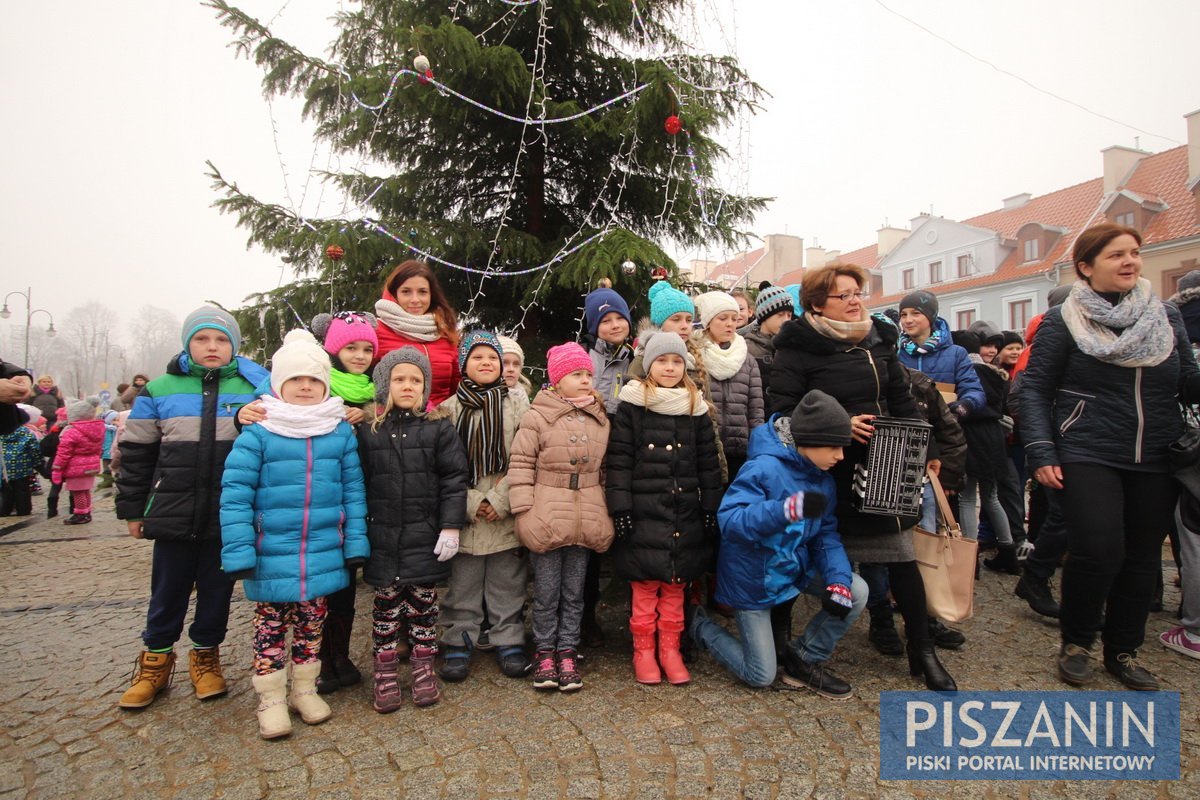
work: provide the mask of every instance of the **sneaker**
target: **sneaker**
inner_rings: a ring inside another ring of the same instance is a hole
[[[1190,636],[1183,626],[1177,626],[1160,635],[1159,642],[1165,647],[1193,658],[1200,659],[1200,638]]]
[[[497,649],[497,659],[502,672],[510,678],[517,678],[524,677],[530,669],[530,661],[524,648],[520,646],[505,646]]]
[[[1025,600],[1033,611],[1040,615],[1056,619],[1060,617],[1060,606],[1054,599],[1048,580],[1041,579],[1026,572],[1019,580],[1014,590],[1015,595]]]
[[[480,650],[485,651],[490,651],[496,647],[490,642],[490,638],[487,629],[481,629],[480,633],[475,642],[475,647]]]
[[[904,654],[904,647],[892,620],[888,619],[886,623],[877,623],[873,619],[871,623],[868,636],[869,640],[878,652],[885,655],[898,656]]]
[[[965,636],[957,630],[949,628],[938,619],[929,617],[929,632],[937,647],[956,650],[962,647],[966,641]]]
[[[1090,650],[1071,643],[1067,643],[1062,646],[1057,661],[1058,674],[1061,680],[1073,686],[1083,686],[1091,680],[1093,672],[1091,661],[1092,655]]]
[[[804,662],[794,647],[788,646],[781,679],[788,686],[808,689],[819,695],[831,699],[846,699],[852,696],[852,690],[849,684],[842,680],[826,667],[826,662]]]
[[[1160,687],[1157,678],[1147,670],[1139,665],[1136,660],[1136,653],[1119,653],[1114,657],[1105,656],[1104,663],[1106,671],[1118,678],[1127,688],[1143,691],[1158,691]]]
[[[579,690],[583,687],[583,682],[576,663],[576,654],[574,650],[561,650],[557,652],[558,670],[558,689],[563,692]]]
[[[454,646],[445,646],[443,650],[443,663],[439,673],[442,679],[449,682],[459,682],[464,680],[468,677],[470,669],[470,649],[466,647]]]
[[[533,676],[533,686],[537,689],[557,689],[559,685],[559,674],[554,652],[551,648],[543,650],[538,650],[534,657]]]

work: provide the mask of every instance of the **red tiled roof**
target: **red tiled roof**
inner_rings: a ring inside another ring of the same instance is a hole
[[[765,247],[761,247],[739,255],[714,267],[708,274],[708,281],[724,276],[736,278],[741,277],[762,258],[765,253]]]
[[[939,287],[935,294],[951,293],[1000,283],[1050,270],[1057,264],[1065,260],[1079,232],[1105,219],[1099,208],[1104,199],[1103,178],[1096,178],[1031,200],[1019,208],[997,210],[960,221],[966,225],[995,231],[1006,239],[1016,239],[1020,228],[1031,222],[1067,229],[1042,260],[1026,264],[1021,261],[1023,254],[1017,248],[993,273],[964,280],[952,280]],[[1127,182],[1117,188],[1130,190],[1148,200],[1161,200],[1169,207],[1156,215],[1142,232],[1146,245],[1200,234],[1195,201],[1187,189],[1188,171],[1186,145],[1148,156],[1139,162]],[[887,306],[902,299],[906,291],[870,300],[870,307]],[[846,254],[841,260],[850,260],[854,254]]]
[[[841,254],[834,259],[837,263],[857,265],[867,270],[873,269],[879,261],[878,254],[878,245],[874,244],[850,252]]]
[[[800,268],[783,274],[776,280],[772,282],[777,285],[782,286],[786,286],[800,283],[805,272],[805,268]]]

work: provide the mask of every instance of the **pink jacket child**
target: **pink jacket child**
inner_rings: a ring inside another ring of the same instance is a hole
[[[79,400],[68,404],[68,427],[62,432],[52,469],[52,481],[56,483],[63,482],[71,495],[73,514],[63,521],[67,525],[84,524],[91,522],[91,495],[96,475],[101,471],[101,456],[105,430],[104,421],[95,418],[96,408],[87,400]]]

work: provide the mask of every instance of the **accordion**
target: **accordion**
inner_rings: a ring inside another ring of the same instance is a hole
[[[877,417],[870,423],[875,428],[867,449],[866,462],[856,465],[852,485],[853,494],[851,500],[853,507],[862,513],[896,516],[919,516],[926,466],[926,457],[932,426],[925,421],[883,417]]]

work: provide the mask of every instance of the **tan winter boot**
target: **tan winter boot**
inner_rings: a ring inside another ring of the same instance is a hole
[[[287,688],[287,672],[285,668],[265,675],[253,675],[252,684],[259,697],[259,704],[257,708],[257,715],[261,738],[272,739],[289,735],[292,731],[292,725],[288,711],[288,704],[285,696]]]
[[[288,704],[299,713],[306,724],[315,725],[328,720],[332,714],[330,707],[317,693],[316,683],[321,667],[319,660],[309,663],[292,665],[292,686],[288,698]]]
[[[131,686],[125,692],[119,702],[119,707],[131,709],[148,707],[162,690],[170,686],[176,659],[174,652],[158,653],[143,651],[137,660]]]
[[[227,691],[226,681],[223,677],[219,651],[219,647],[192,649],[189,655],[189,674],[194,687],[197,699],[204,700],[225,695]]]

